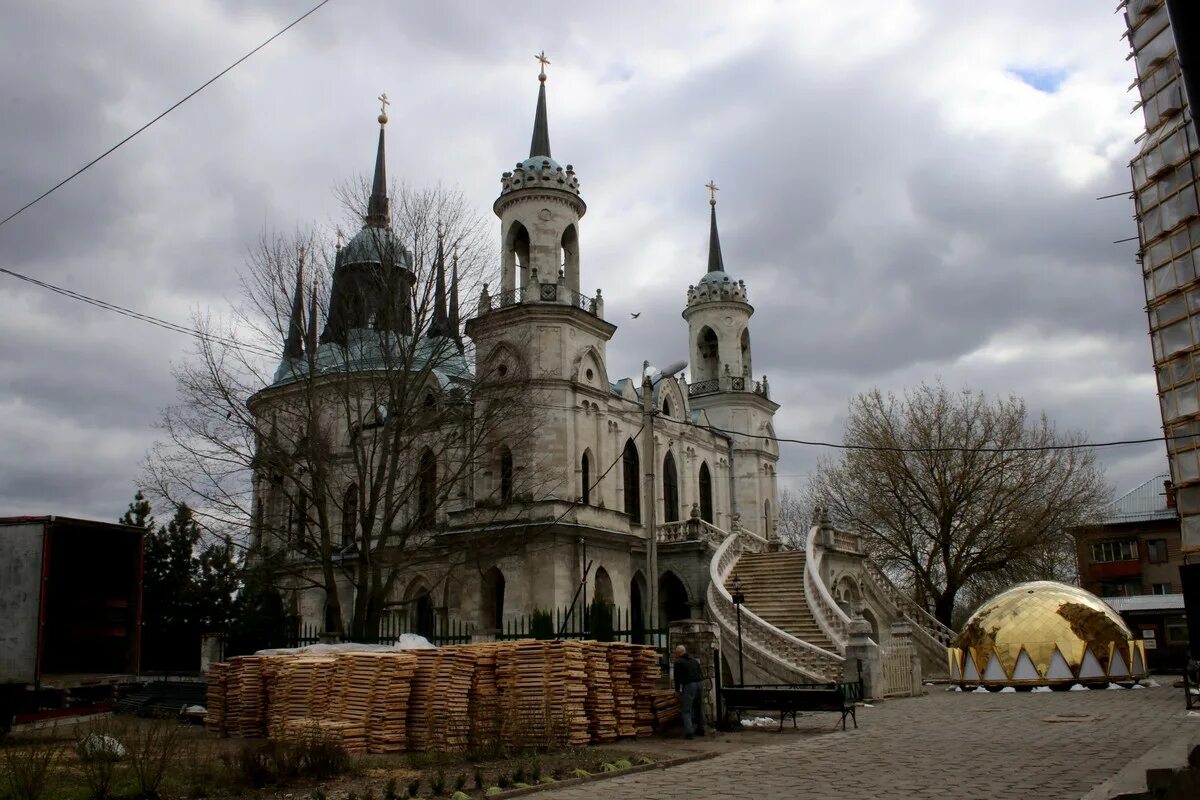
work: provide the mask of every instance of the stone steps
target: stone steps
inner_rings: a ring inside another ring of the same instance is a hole
[[[726,584],[726,588],[732,592],[734,573],[740,578],[745,600],[745,608],[775,626],[809,643],[836,653],[836,648],[817,623],[808,605],[804,590],[805,553],[800,550],[770,553],[744,553],[738,560]]]

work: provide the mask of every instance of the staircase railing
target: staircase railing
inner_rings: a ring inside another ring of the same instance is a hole
[[[871,587],[888,599],[914,628],[914,633],[922,635],[941,647],[949,646],[957,634],[933,616],[892,582],[882,570],[871,559],[865,559],[864,564],[864,572],[871,582]]]
[[[712,524],[698,518],[661,524],[657,528],[657,541],[662,544],[692,541],[707,541],[715,550],[724,540],[728,533]]]
[[[772,625],[742,605],[741,612],[743,647],[752,654],[776,667],[784,676],[802,678],[801,682],[836,680],[841,675],[844,658],[800,639]],[[710,580],[708,592],[708,607],[728,640],[737,641],[737,610],[724,584],[741,554],[746,550],[758,547],[760,537],[748,536],[744,533],[734,533],[727,536],[717,549],[710,562]]]
[[[821,576],[820,572],[822,553],[814,544],[821,533],[819,526],[813,526],[807,537],[804,579],[804,590],[815,620],[823,631],[841,652],[844,652],[849,638],[850,618],[833,597]]]

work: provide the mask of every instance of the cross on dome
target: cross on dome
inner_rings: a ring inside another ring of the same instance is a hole
[[[386,92],[384,92],[377,98],[381,104],[381,111],[378,120],[381,125],[385,125],[387,123],[388,119],[386,111],[388,105],[390,105]]]
[[[716,205],[715,194],[720,189],[711,178],[710,180],[705,186],[710,192],[710,205],[714,206]]]
[[[545,82],[547,78],[545,71],[545,67],[551,63],[549,59],[545,56],[544,50],[534,56],[540,65],[539,80]]]

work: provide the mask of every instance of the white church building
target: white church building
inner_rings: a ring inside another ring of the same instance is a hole
[[[534,458],[548,479],[538,496],[511,505],[509,518],[471,499],[488,496],[514,472],[513,455],[470,480],[491,486],[464,488],[460,499],[437,512],[446,559],[413,566],[392,592],[397,609],[420,605],[421,614],[465,625],[482,639],[537,610],[556,610],[596,598],[626,611],[631,628],[660,627],[671,619],[696,618],[718,622],[723,637],[734,635],[733,576],[737,572],[746,597],[741,613],[747,659],[763,679],[798,681],[839,676],[856,632],[869,631],[876,645],[888,645],[894,627],[934,664],[949,634],[867,562],[854,535],[815,526],[806,551],[781,551],[776,528],[778,447],[772,420],[777,409],[764,374],[756,380],[752,360],[752,307],[747,286],[726,269],[718,233],[715,196],[710,198],[708,263],[696,264],[696,283],[680,288],[679,344],[687,344],[689,380],[650,368],[634,378],[610,376],[607,349],[618,327],[605,318],[602,292],[584,295],[586,206],[575,169],[551,156],[545,74],[541,72],[530,154],[504,175],[493,209],[499,220],[502,271],[498,289],[485,287],[460,331],[456,278],[448,291],[439,283],[432,335],[471,341],[474,358],[446,371],[442,386],[466,385],[484,369],[514,372],[536,386],[542,408],[518,457]],[[340,308],[338,298],[356,278],[356,262],[373,258],[364,236],[385,226],[384,140],[381,128],[371,206],[363,231],[339,252],[325,333],[308,337],[318,362],[347,360],[339,343],[366,325],[363,309]],[[453,559],[455,544],[492,535],[491,528],[536,523],[535,532],[481,570]],[[285,389],[304,344],[297,335],[290,340],[274,384],[251,398],[251,409],[262,419]],[[306,625],[325,623],[327,601],[322,589],[297,587],[292,602]],[[255,486],[260,518],[285,515],[261,479]]]

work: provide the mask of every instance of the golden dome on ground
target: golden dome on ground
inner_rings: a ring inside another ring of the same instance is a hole
[[[1051,581],[1036,581],[1017,585],[988,600],[971,616],[948,651],[951,680],[962,683],[987,686],[1064,684],[1078,682],[1130,681],[1146,674],[1143,642],[1134,638],[1118,613],[1099,598],[1078,587]]]

